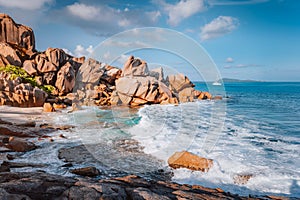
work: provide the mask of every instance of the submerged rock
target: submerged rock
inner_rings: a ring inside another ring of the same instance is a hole
[[[175,169],[180,168],[186,168],[192,170],[207,172],[213,165],[213,160],[200,157],[194,154],[190,153],[186,151],[181,151],[183,152],[177,152],[171,156],[168,160],[168,162],[169,166]]]

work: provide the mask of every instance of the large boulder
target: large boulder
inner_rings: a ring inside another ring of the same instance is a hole
[[[68,59],[67,59],[68,57],[66,53],[61,49],[55,48],[48,48],[45,52],[45,54],[49,62],[50,62],[58,68],[65,64]]]
[[[43,106],[44,103],[48,95],[43,91],[37,87],[33,87],[29,84],[19,83],[21,82],[9,80],[4,78],[0,78],[0,105],[7,105],[19,107],[38,107]]]
[[[184,75],[182,74],[178,74],[174,75],[169,75],[166,79],[170,86],[174,92],[178,93],[185,88],[192,87],[194,87],[193,83]]]
[[[105,66],[105,65],[95,60],[90,58],[82,64],[78,71],[76,75],[76,84],[75,88],[80,90],[85,89],[85,86],[89,84],[95,86],[98,84],[99,84],[100,78],[104,73],[104,70],[101,68]]]
[[[14,49],[10,44],[6,43],[0,42],[0,66],[13,65],[18,66],[22,66],[22,54],[18,49]],[[1,34],[0,37],[1,39]]]
[[[57,75],[57,79],[55,85],[58,90],[59,90],[60,94],[66,94],[72,91],[75,85],[75,71],[69,62],[67,62],[59,71]]]
[[[183,152],[177,152],[171,156],[168,160],[168,162],[169,166],[175,169],[180,168],[185,168],[193,170],[206,172],[207,171],[213,166],[213,160],[200,157],[194,154],[190,153],[186,151],[181,151]]]
[[[5,14],[0,14],[0,28],[1,26],[0,33],[0,42],[3,42],[17,45],[23,48],[28,51],[35,51],[35,39],[34,34],[31,28],[28,27],[23,25],[17,24],[14,21],[11,17]]]
[[[155,77],[158,81],[164,82],[164,77],[163,68],[161,67],[157,68],[156,68],[149,71],[149,76]]]
[[[149,70],[146,62],[142,60],[138,59],[135,59],[134,56],[130,56],[127,61],[124,65],[122,72],[122,76],[147,76],[149,72]]]
[[[172,93],[167,86],[163,83],[157,80],[153,77],[147,76],[149,77],[130,77],[126,76],[128,77],[123,77],[119,78],[116,82],[116,90],[123,104],[128,105],[139,105],[148,104],[169,103],[172,98]]]
[[[38,74],[36,67],[36,63],[34,61],[30,60],[25,60],[27,61],[24,61],[23,65],[23,69],[30,75],[37,76],[35,75],[39,75]]]

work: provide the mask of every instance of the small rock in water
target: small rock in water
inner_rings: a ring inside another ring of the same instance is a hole
[[[175,169],[180,168],[186,168],[192,170],[207,172],[212,166],[213,164],[213,160],[200,157],[194,154],[190,153],[186,151],[181,151],[183,152],[177,152],[171,156],[168,160],[168,162],[169,166]]]
[[[6,156],[8,160],[12,160],[15,159],[15,156],[11,154],[7,154],[7,156]]]
[[[82,168],[74,169],[70,171],[71,173],[83,176],[94,177],[100,175],[100,171],[97,168],[93,167],[86,167]]]
[[[55,112],[55,110],[53,106],[49,103],[44,103],[43,110],[43,112]]]
[[[251,174],[238,174],[234,176],[233,179],[235,184],[242,185],[246,184],[249,180],[249,179],[253,177],[253,175]]]

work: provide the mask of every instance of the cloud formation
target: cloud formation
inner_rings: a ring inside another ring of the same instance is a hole
[[[49,4],[53,2],[53,0],[0,0],[0,6],[2,6],[8,8],[14,8],[26,10],[37,10],[42,8],[45,4]]]
[[[160,6],[161,6],[168,16],[168,21],[167,21],[171,26],[175,26],[179,24],[182,20],[186,19],[195,14],[199,12],[203,12],[207,8],[207,4],[205,0],[181,0],[177,3],[175,4],[171,4],[167,3],[163,0],[155,0],[154,3]]]
[[[226,34],[230,33],[238,27],[239,23],[238,19],[228,16],[219,16],[211,21],[211,22],[205,25],[201,28],[201,40],[203,41],[215,38],[220,37]]]
[[[89,45],[86,49],[83,45],[79,44],[78,44],[74,50],[75,51],[71,51],[68,49],[63,48],[65,49],[63,49],[66,53],[76,57],[80,57],[84,56],[86,57],[92,53],[94,49],[92,45]]]
[[[58,19],[62,18],[75,26],[79,27],[88,32],[94,35],[103,36],[108,36],[126,29],[147,26],[154,26],[157,21],[161,15],[160,11],[145,11],[139,8],[127,8],[121,9],[112,7],[102,2],[91,2],[79,3],[77,2],[67,6],[64,9],[57,11],[53,17]]]
[[[229,57],[226,59],[226,63],[233,63],[234,61],[234,59],[230,57]]]

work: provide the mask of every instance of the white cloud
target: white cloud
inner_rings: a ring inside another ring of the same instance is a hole
[[[218,16],[220,17],[216,18],[209,23],[205,25],[201,28],[201,37],[202,41],[211,39],[219,37],[229,33],[236,29],[238,27],[239,23],[238,19],[228,16]]]
[[[207,6],[207,4],[205,0],[181,0],[176,4],[171,4],[167,3],[163,0],[157,0],[153,2],[159,4],[159,6],[162,6],[164,11],[167,12],[168,18],[168,23],[173,26],[174,26],[178,25],[181,21],[199,12],[206,10]]]
[[[46,4],[52,3],[54,1],[52,0],[0,0],[0,6],[6,7],[9,8],[14,8],[26,10],[37,10],[41,8]]]
[[[73,50],[75,51],[70,51],[69,49],[63,48],[64,51],[68,54],[76,57],[80,57],[84,56],[86,57],[92,53],[93,53],[94,48],[92,47],[94,46],[90,45],[86,48],[80,44],[78,45],[77,45],[75,49]]]
[[[146,17],[147,15],[152,22],[157,22],[157,21],[161,15],[160,11],[154,11],[150,12],[146,12]]]
[[[101,12],[101,11],[100,7],[96,7],[83,4],[79,3],[74,3],[74,4],[67,6],[67,10],[73,15],[83,19],[86,20],[91,20],[98,19],[96,18],[101,16],[99,16]]]
[[[230,57],[229,57],[226,59],[226,63],[233,63],[234,61],[234,59]]]
[[[93,4],[83,3],[79,3],[77,2],[67,6],[63,9],[57,12],[61,16],[53,16],[58,19],[63,18],[67,20],[74,25],[81,27],[82,29],[95,35],[103,36],[107,36],[121,31],[125,29],[132,28],[148,26],[153,26],[157,21],[160,16],[160,11],[147,12],[143,12],[138,9],[131,9],[127,8],[123,9],[117,9],[109,6],[100,2],[93,2]]]
[[[119,26],[122,27],[127,27],[131,25],[131,22],[127,19],[121,19],[118,23]]]
[[[105,46],[124,47],[128,47],[137,48],[143,48],[148,47],[150,46],[140,41],[128,42],[117,41],[113,40],[110,40],[104,43]]]

